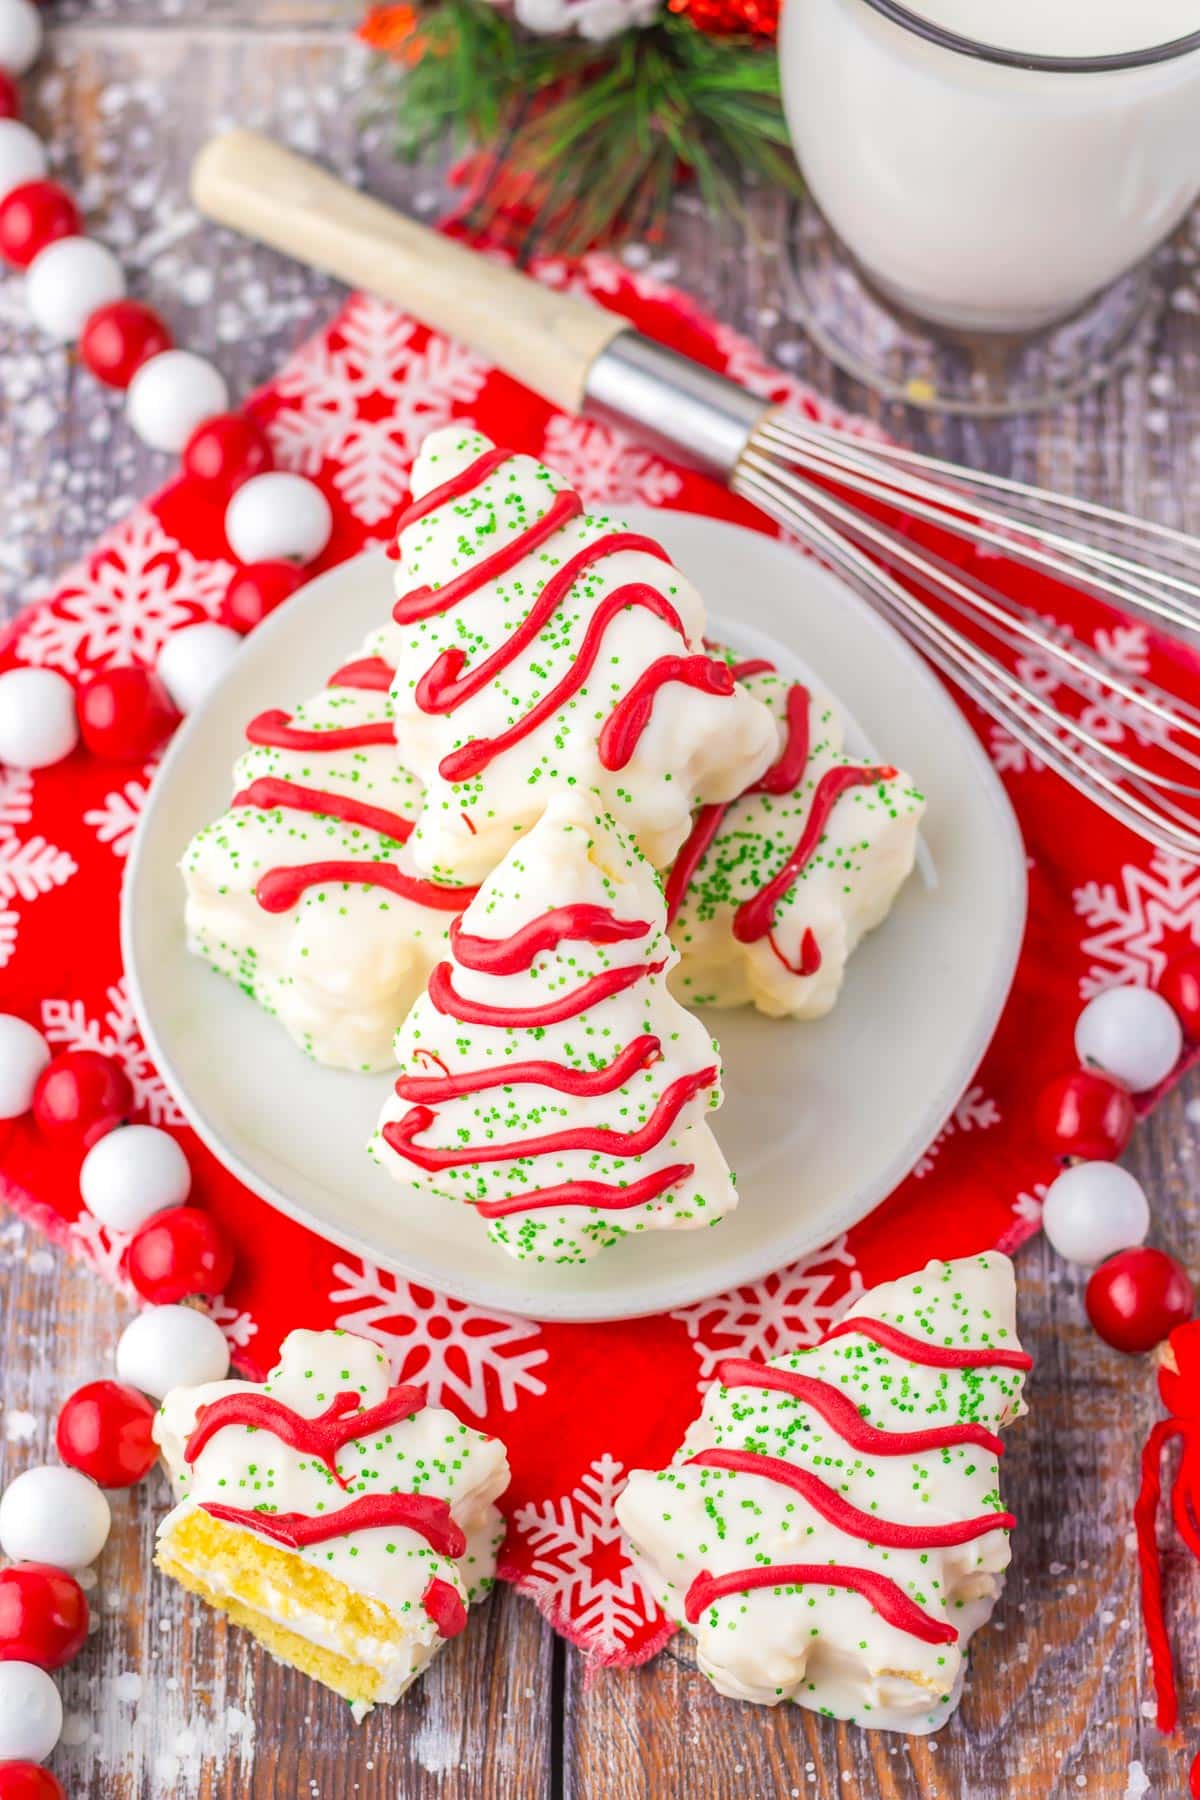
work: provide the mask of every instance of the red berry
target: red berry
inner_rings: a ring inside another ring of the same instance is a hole
[[[145,761],[175,729],[181,719],[161,679],[152,671],[138,665],[105,670],[93,675],[79,691],[77,707],[81,734],[88,749],[101,758],[118,761]]]
[[[16,82],[5,70],[0,69],[0,118],[19,118],[21,109],[19,92]]]
[[[87,1638],[88,1610],[83,1591],[72,1575],[46,1564],[23,1562],[0,1570],[0,1661],[27,1661],[50,1673],[75,1658]]]
[[[115,1060],[92,1049],[60,1053],[45,1067],[35,1086],[32,1109],[37,1127],[49,1138],[69,1141],[86,1150],[127,1119],[134,1106],[133,1088],[124,1070]]]
[[[43,1766],[29,1762],[0,1763],[0,1800],[66,1800],[66,1792],[55,1775]]]
[[[190,477],[227,495],[253,476],[273,468],[273,455],[265,429],[254,419],[240,412],[217,415],[202,422],[192,434],[182,452],[183,469]]]
[[[246,565],[235,574],[221,604],[219,615],[220,622],[242,633],[249,632],[301,586],[304,580],[302,572],[290,562],[268,560]]]
[[[1034,1105],[1034,1128],[1039,1141],[1055,1155],[1077,1157],[1089,1160],[1112,1160],[1121,1154],[1128,1142],[1137,1118],[1130,1093],[1107,1077],[1091,1071],[1078,1070],[1054,1079],[1041,1090]]]
[[[26,268],[42,249],[61,238],[78,235],[82,228],[81,215],[71,195],[57,183],[49,180],[36,180],[24,183],[9,191],[0,202],[0,255],[13,267]]]
[[[1158,986],[1158,991],[1178,1015],[1186,1041],[1193,1044],[1200,1042],[1200,950],[1174,959],[1168,965]]]
[[[156,1410],[148,1399],[134,1388],[112,1380],[100,1380],[82,1386],[63,1404],[57,1419],[56,1445],[63,1462],[88,1476],[103,1488],[123,1488],[139,1482],[154,1464],[158,1453],[151,1433]]]
[[[127,1253],[127,1270],[134,1287],[143,1298],[155,1304],[172,1304],[193,1295],[212,1297],[224,1291],[232,1271],[233,1252],[227,1238],[209,1214],[196,1207],[184,1205],[161,1212],[141,1227],[131,1240]]]
[[[173,340],[166,325],[152,308],[136,300],[122,299],[97,308],[87,320],[80,340],[79,353],[84,364],[97,379],[114,388],[127,389],[139,367],[152,357],[171,348]]]
[[[1120,1252],[1097,1267],[1089,1280],[1085,1298],[1088,1317],[1100,1337],[1112,1347],[1130,1354],[1148,1351],[1165,1339],[1174,1328],[1192,1319],[1195,1298],[1187,1273],[1175,1258],[1156,1248],[1139,1247]]]

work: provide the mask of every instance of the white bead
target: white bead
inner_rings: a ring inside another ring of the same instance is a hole
[[[26,770],[45,768],[65,759],[75,748],[79,736],[74,689],[68,680],[51,669],[15,668],[0,674],[0,763]]]
[[[16,187],[44,178],[48,165],[45,149],[36,134],[22,121],[4,118],[0,120],[0,200]]]
[[[229,1370],[229,1353],[225,1336],[210,1315],[190,1306],[165,1305],[147,1309],[132,1320],[122,1334],[117,1347],[116,1364],[119,1379],[160,1401],[175,1387],[189,1387],[222,1380]]]
[[[22,1661],[0,1662],[0,1762],[13,1761],[44,1762],[52,1753],[60,1738],[63,1720],[62,1702],[52,1678],[37,1665]]]
[[[131,427],[144,442],[155,449],[176,453],[182,450],[199,423],[228,409],[229,389],[222,373],[207,359],[187,350],[169,349],[151,358],[136,371],[127,394],[127,414]]]
[[[168,637],[158,658],[157,671],[178,711],[185,714],[195,710],[206,698],[224,674],[243,643],[241,635],[229,627],[209,622],[202,622],[176,631]]]
[[[0,68],[15,76],[23,75],[31,68],[40,51],[43,38],[42,26],[37,7],[28,0],[0,0]]]
[[[1074,1044],[1080,1061],[1105,1073],[1137,1094],[1157,1086],[1172,1071],[1182,1052],[1182,1030],[1176,1014],[1162,996],[1142,988],[1120,987],[1107,990],[1088,1003],[1077,1021]]]
[[[27,272],[25,286],[26,302],[30,315],[39,328],[62,343],[74,342],[80,337],[90,315],[99,308],[123,297],[126,281],[120,264],[107,246],[84,236],[71,236],[52,243],[36,255]]]
[[[191,1188],[191,1173],[188,1161],[178,1143],[168,1133],[149,1125],[129,1125],[107,1133],[87,1152],[80,1170],[80,1190],[87,1209],[105,1225],[120,1232],[133,1232],[158,1212],[185,1203]]]
[[[308,479],[293,473],[276,471],[254,476],[236,491],[225,514],[225,536],[236,557],[244,563],[281,559],[309,562],[319,555],[328,544],[332,531],[332,512],[323,491]]]
[[[1150,1209],[1141,1184],[1125,1169],[1111,1162],[1081,1162],[1065,1170],[1049,1185],[1043,1205],[1043,1225],[1047,1238],[1059,1255],[1072,1262],[1093,1266],[1122,1250],[1143,1244],[1150,1226]]]
[[[51,1052],[42,1034],[24,1020],[12,1014],[0,1014],[0,1120],[14,1119],[30,1111],[37,1080],[51,1059]]]
[[[43,1562],[69,1570],[87,1567],[98,1558],[107,1540],[111,1523],[109,1504],[102,1491],[78,1470],[52,1465],[32,1467],[16,1477],[0,1497],[0,1547],[11,1560]]]

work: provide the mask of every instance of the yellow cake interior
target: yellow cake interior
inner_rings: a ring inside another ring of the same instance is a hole
[[[165,1573],[246,1628],[278,1659],[301,1670],[353,1703],[370,1706],[378,1697],[382,1679],[380,1660],[404,1655],[411,1629],[379,1601],[354,1590],[289,1549],[195,1508],[184,1512],[159,1541],[155,1562]],[[371,1660],[363,1659],[368,1645]]]

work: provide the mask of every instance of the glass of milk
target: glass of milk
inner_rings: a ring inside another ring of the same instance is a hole
[[[795,309],[818,342],[841,366],[910,401],[986,413],[1047,403],[1106,375],[1146,316],[1149,258],[1200,194],[1200,0],[848,0],[785,0],[780,36],[782,82],[789,127],[811,200],[797,243]]]

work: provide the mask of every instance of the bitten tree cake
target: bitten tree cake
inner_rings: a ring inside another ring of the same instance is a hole
[[[669,862],[686,836],[695,805],[731,799],[761,774],[778,752],[778,729],[768,710],[736,683],[727,665],[705,652],[702,600],[654,540],[626,529],[618,520],[586,513],[581,499],[558,474],[530,457],[498,448],[471,429],[453,425],[426,438],[412,473],[413,503],[399,524],[398,591],[393,626],[380,633],[377,645],[397,667],[392,694],[399,754],[425,785],[425,806],[410,845],[420,870],[442,879],[476,883],[488,874],[560,789],[569,785],[600,792],[606,810],[658,868]]]
[[[417,874],[407,844],[420,809],[421,787],[397,756],[389,697],[390,665],[371,655],[343,664],[320,693],[290,714],[276,709],[260,713],[246,728],[249,747],[236,764],[232,807],[193,839],[181,862],[187,890],[186,922],[190,947],[279,1019],[296,1042],[320,1063],[361,1070],[388,1066],[394,1032],[444,950],[450,921],[471,894]]]
[[[476,1210],[492,1238],[515,1257],[558,1263],[583,1261],[628,1233],[699,1228],[715,1223],[736,1204],[733,1182],[707,1122],[721,1098],[719,1053],[704,1027],[671,997],[665,981],[675,955],[666,936],[663,894],[654,871],[591,796],[580,794],[555,800],[529,834],[514,845],[450,933],[450,957],[439,964],[396,1039],[402,1073],[382,1116],[373,1151],[398,1178]]]
[[[775,763],[731,802],[701,808],[666,880],[671,933],[681,958],[671,984],[686,1004],[731,1007],[751,1002],[768,1015],[814,1018],[828,1012],[836,1001],[848,959],[864,935],[882,921],[912,869],[924,801],[903,772],[844,753],[842,719],[833,701],[778,673],[766,659],[742,660],[721,651],[741,683],[774,714],[783,743]]]
[[[350,1701],[358,1715],[403,1693],[446,1640],[466,1627],[468,1606],[490,1591],[503,1524],[494,1503],[510,1480],[505,1449],[499,1441],[467,1426],[445,1408],[429,1406],[420,1387],[389,1385],[386,1359],[371,1342],[345,1332],[297,1330],[284,1341],[278,1365],[262,1385],[230,1380],[169,1392],[156,1419],[155,1430],[178,1502],[159,1527],[156,1560],[160,1568],[252,1632],[276,1657],[314,1677]]]
[[[960,1697],[968,1641],[994,1608],[1010,1558],[1009,1533],[1015,1522],[1000,1500],[998,1431],[1023,1412],[1022,1387],[1030,1362],[1017,1341],[1013,1268],[1005,1256],[991,1253],[951,1263],[939,1262],[861,1296],[820,1344],[760,1363],[733,1357],[720,1364],[701,1411],[668,1468],[634,1472],[616,1507],[644,1580],[665,1610],[695,1636],[700,1666],[723,1695],[773,1705],[785,1699],[863,1725],[921,1733],[940,1728]]]

